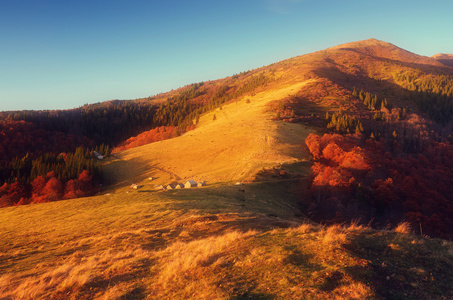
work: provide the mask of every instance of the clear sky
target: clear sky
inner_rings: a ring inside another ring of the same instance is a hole
[[[148,1],[120,0],[0,0],[0,110],[47,109],[66,109],[113,99],[132,99],[150,96],[192,83],[221,78],[276,62],[288,58],[320,50],[343,43],[372,38],[383,40],[418,54],[429,56],[439,53],[453,53],[453,1],[385,0],[152,0]]]

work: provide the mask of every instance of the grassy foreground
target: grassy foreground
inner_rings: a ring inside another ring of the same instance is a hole
[[[393,231],[377,231],[355,225],[324,227],[304,221],[298,217],[293,187],[299,184],[293,180],[268,184],[253,184],[242,186],[220,186],[197,189],[157,192],[144,190],[36,205],[0,209],[0,275],[0,299],[295,299],[453,299],[453,244],[444,240],[428,239],[408,233],[404,225]]]

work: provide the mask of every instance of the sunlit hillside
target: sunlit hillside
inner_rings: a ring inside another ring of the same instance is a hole
[[[278,167],[296,164],[301,166],[299,172],[306,176],[310,165],[308,161],[309,155],[304,144],[305,139],[312,130],[303,125],[282,122],[273,120],[275,113],[269,110],[268,104],[273,101],[283,99],[296,92],[311,81],[304,81],[296,84],[288,85],[258,93],[253,96],[247,96],[222,106],[202,116],[196,129],[188,132],[179,137],[146,145],[116,154],[114,158],[108,162],[104,169],[107,180],[114,184],[124,182],[154,185],[159,184],[169,184],[176,181],[183,182],[189,179],[194,179],[198,181],[206,181],[211,184],[221,182],[233,182],[247,180],[263,168]],[[157,178],[150,183],[148,177]]]
[[[58,167],[77,168],[76,177],[59,184],[54,174],[36,179],[22,178],[23,183],[5,183],[0,191],[0,199],[13,207],[0,208],[0,299],[346,299],[453,299],[453,244],[447,239],[453,232],[452,210],[453,122],[453,69],[440,61],[444,56],[431,58],[420,56],[387,43],[372,39],[337,46],[217,80],[194,84],[152,97],[127,101],[111,101],[64,112],[18,113],[5,118],[3,125],[8,137],[20,132],[25,142],[8,138],[15,147],[40,145],[44,151],[59,144],[59,139],[25,137],[26,132],[53,138],[49,128],[56,124],[68,150],[71,140],[104,149],[95,140],[111,142],[114,154],[98,159],[88,150],[78,150],[78,156],[103,168],[103,183],[94,187],[88,172],[67,154],[54,154]],[[3,173],[21,179],[22,165],[34,168],[28,153],[25,158],[15,159]],[[185,182],[191,179],[208,183],[198,188],[162,189],[166,185]],[[58,195],[84,196],[83,183],[95,196],[58,201]],[[46,203],[23,205],[27,194]],[[65,128],[74,135],[63,135]],[[49,200],[45,191],[56,197]]]

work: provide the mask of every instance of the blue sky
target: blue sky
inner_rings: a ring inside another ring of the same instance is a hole
[[[418,54],[429,56],[439,53],[453,53],[453,1],[382,0],[378,1],[354,0],[218,0],[192,0],[140,1],[112,0],[106,1],[86,0],[0,0],[0,110],[47,109],[68,109],[91,103],[115,99],[132,99],[150,96],[196,82],[218,79],[295,56],[321,50],[338,44],[371,38],[387,41]]]

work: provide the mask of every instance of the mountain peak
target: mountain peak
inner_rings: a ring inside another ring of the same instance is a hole
[[[453,59],[453,54],[439,53],[437,54],[436,54],[432,56],[431,57],[435,59]]]
[[[444,65],[448,66],[453,67],[453,54],[438,53],[438,54],[432,56],[430,57],[436,60]]]
[[[441,64],[438,60],[424,56],[419,55],[398,47],[393,44],[372,38],[369,39],[355,42],[343,44],[329,48],[333,50],[340,50],[353,51],[370,56],[383,58],[388,59],[414,63],[436,65],[440,66]]]
[[[399,48],[394,45],[390,43],[379,40],[374,38],[364,40],[351,42],[338,45],[330,48],[331,49],[339,49],[346,48],[355,49],[360,48],[377,46],[393,48]]]

